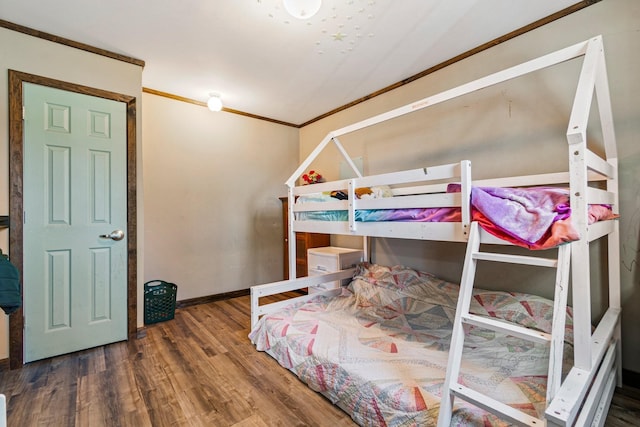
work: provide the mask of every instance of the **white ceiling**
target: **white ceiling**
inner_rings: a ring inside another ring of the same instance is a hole
[[[373,93],[510,32],[579,2],[572,0],[325,0],[318,14],[309,20],[298,20],[287,15],[279,0],[0,0],[0,19],[145,61],[143,87],[205,102],[211,92],[219,92],[226,107],[294,124],[300,124]]]

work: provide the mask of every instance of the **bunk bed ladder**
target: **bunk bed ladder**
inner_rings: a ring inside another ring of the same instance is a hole
[[[472,222],[464,265],[450,348],[446,377],[443,385],[438,427],[446,427],[450,425],[453,409],[454,398],[459,398],[496,415],[516,425],[535,426],[546,426],[546,421],[530,415],[463,385],[458,382],[461,367],[463,348],[465,339],[463,325],[472,325],[517,337],[533,342],[548,344],[550,348],[546,401],[547,406],[561,387],[562,359],[566,313],[568,280],[570,267],[570,244],[559,246],[557,259],[484,252],[480,251],[480,230],[477,222]],[[477,261],[491,261],[556,268],[553,320],[551,335],[507,322],[470,313]]]

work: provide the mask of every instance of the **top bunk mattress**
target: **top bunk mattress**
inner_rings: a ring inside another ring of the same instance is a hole
[[[563,243],[578,240],[580,236],[571,223],[571,214],[569,190],[565,188],[551,187],[534,187],[520,188],[498,187],[471,187],[471,208],[472,220],[478,221],[483,229],[496,237],[514,244],[536,250],[555,247]],[[457,207],[429,207],[425,208],[373,209],[355,209],[354,215],[355,221],[364,222],[397,221],[408,222],[458,222],[462,220],[461,209]],[[348,210],[296,211],[295,221],[348,221]],[[345,197],[344,192],[316,193],[300,196],[295,203],[299,206],[309,203],[318,203],[341,200]],[[616,217],[609,205],[589,205],[589,224],[602,220],[612,219]],[[372,190],[366,189],[360,192],[368,198],[393,197],[391,192],[378,188]],[[450,184],[447,188],[447,193],[460,192],[460,184]]]
[[[320,295],[307,302],[291,305],[280,312],[263,316],[250,333],[250,338],[258,350],[267,351],[283,366],[293,372],[314,390],[322,393],[347,412],[361,426],[395,426],[436,425],[442,386],[445,376],[459,287],[428,274],[403,267],[386,267],[364,263],[359,266],[353,280],[340,296],[328,297]],[[545,404],[548,346],[469,326],[463,356],[463,383],[537,417],[543,416]],[[500,318],[549,333],[551,329],[553,302],[540,297],[524,294],[476,290],[470,310],[477,314]],[[452,425],[510,425],[490,414],[457,398]],[[566,327],[565,360],[572,361],[572,316],[569,307]]]

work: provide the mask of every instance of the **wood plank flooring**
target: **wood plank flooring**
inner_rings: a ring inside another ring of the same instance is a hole
[[[113,344],[29,364],[19,370],[0,372],[0,392],[7,396],[8,426],[136,426],[243,426],[355,426],[351,418],[319,394],[315,393],[265,353],[257,352],[248,339],[250,313],[249,296],[232,299],[178,309],[174,320],[148,326],[144,337],[134,341]],[[640,395],[635,390],[617,390],[606,426],[640,425]]]
[[[610,427],[640,426],[640,390],[624,387],[622,388],[618,388],[614,394],[607,418],[604,426]]]

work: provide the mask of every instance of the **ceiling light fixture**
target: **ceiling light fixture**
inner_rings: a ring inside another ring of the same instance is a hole
[[[210,93],[210,97],[207,102],[207,106],[211,111],[218,112],[222,110],[223,106],[221,98],[219,94],[215,93]]]
[[[283,0],[283,4],[286,11],[291,15],[296,18],[301,19],[308,19],[315,15],[319,10],[322,4],[322,0]]]

